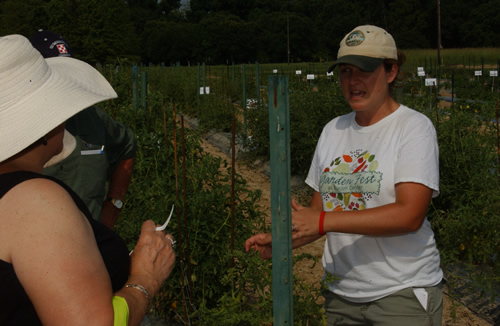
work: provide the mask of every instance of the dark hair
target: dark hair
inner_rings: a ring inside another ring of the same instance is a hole
[[[404,53],[398,49],[397,52],[398,58],[397,60],[391,59],[386,59],[383,61],[384,67],[386,71],[390,71],[391,70],[393,65],[395,65],[398,67],[398,71],[395,79],[389,85],[391,93],[393,92],[395,88],[402,87],[402,85],[404,74],[401,67],[404,63],[406,59],[406,57]]]

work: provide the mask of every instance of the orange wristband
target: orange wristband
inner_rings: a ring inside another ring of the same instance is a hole
[[[324,231],[324,217],[326,212],[324,211],[322,211],[320,215],[319,224],[319,234],[323,236],[323,235],[327,234]]]

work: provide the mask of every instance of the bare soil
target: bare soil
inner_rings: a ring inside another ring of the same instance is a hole
[[[271,206],[270,195],[270,178],[263,172],[262,163],[258,162],[250,164],[237,160],[235,171],[246,180],[250,189],[258,189],[262,191],[262,195],[259,204],[263,213],[267,215],[270,221],[270,210]],[[443,320],[442,325],[447,326],[489,326],[493,324],[480,317],[468,308],[457,301],[453,301],[448,294],[446,286],[443,292]],[[320,263],[311,268],[312,263],[309,261],[302,261],[294,266],[294,274],[312,286],[319,286],[319,281],[323,273],[323,269]],[[301,248],[294,250],[294,255],[304,253],[308,253],[320,259],[323,252],[324,238]],[[212,155],[221,157],[231,163],[231,158],[228,153],[223,151],[219,147],[212,145],[206,138],[202,145],[204,149],[204,151]],[[292,197],[298,195],[292,192]]]

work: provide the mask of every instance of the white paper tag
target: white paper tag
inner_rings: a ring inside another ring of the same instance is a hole
[[[209,94],[210,94],[210,87],[204,87],[206,88],[200,87],[200,95]]]
[[[307,74],[307,80],[314,80],[314,74]]]
[[[475,71],[475,76],[482,76],[482,71],[478,70],[479,71]]]
[[[415,295],[421,304],[425,311],[426,310],[427,312],[428,295],[427,291],[423,288],[412,288],[412,289],[415,294]]]
[[[491,70],[493,71],[490,71],[490,77],[497,77],[498,75],[498,71],[494,70],[496,71]]]
[[[437,85],[437,81],[436,78],[426,78],[425,81],[425,86],[432,86]]]

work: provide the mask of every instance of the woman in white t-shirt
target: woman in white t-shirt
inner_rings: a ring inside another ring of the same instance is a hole
[[[431,199],[439,194],[439,153],[435,129],[431,121],[424,115],[396,102],[390,94],[405,57],[398,49],[391,35],[378,26],[359,26],[346,35],[340,44],[338,56],[330,71],[337,66],[343,94],[353,111],[332,120],[325,126],[318,142],[306,182],[314,191],[309,208],[292,201],[292,244],[295,249],[327,235],[322,261],[325,273],[333,275],[336,280],[328,284],[328,291],[324,291],[326,316],[329,325],[441,325],[442,311],[442,295],[441,282],[443,275],[432,229],[426,215]],[[256,249],[264,260],[271,258],[271,234],[257,234],[246,241],[246,250]]]

